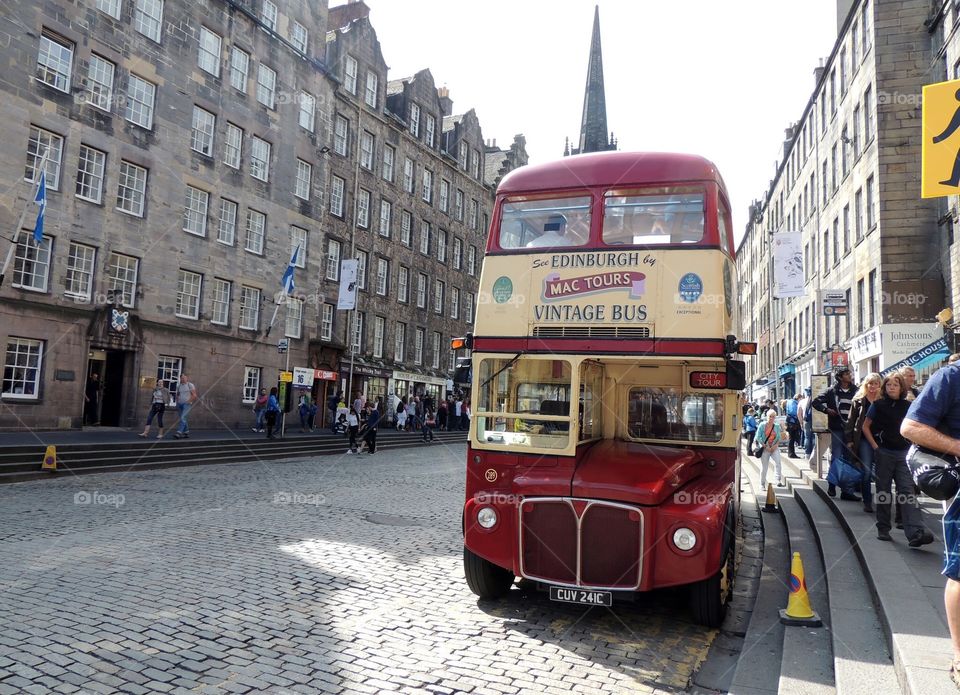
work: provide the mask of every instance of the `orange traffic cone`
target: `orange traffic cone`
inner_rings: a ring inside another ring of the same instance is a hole
[[[818,615],[812,609],[806,587],[802,563],[799,552],[793,552],[790,577],[790,591],[787,608],[780,611],[780,622],[786,625],[814,627],[822,627],[822,622]]]
[[[763,512],[774,512],[778,511],[777,501],[773,486],[772,484],[768,484],[765,504],[762,509]]]
[[[57,461],[56,448],[53,444],[46,447],[46,451],[42,462],[42,466],[41,470],[47,470],[53,472],[57,471]]]

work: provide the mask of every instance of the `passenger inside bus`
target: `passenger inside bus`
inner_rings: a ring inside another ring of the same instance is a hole
[[[566,236],[567,226],[567,221],[564,215],[554,214],[549,217],[543,227],[543,234],[527,243],[526,248],[536,248],[559,247],[574,245],[577,243]]]

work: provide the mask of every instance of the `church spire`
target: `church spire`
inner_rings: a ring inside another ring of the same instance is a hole
[[[595,10],[583,107],[579,146],[573,153],[583,153],[613,150],[616,146],[608,137],[606,114],[599,18],[599,6],[595,6]]]

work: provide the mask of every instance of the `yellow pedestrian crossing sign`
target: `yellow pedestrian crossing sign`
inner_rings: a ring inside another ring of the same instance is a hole
[[[960,194],[960,79],[923,86],[922,113],[922,173],[921,194],[923,198],[928,198]]]

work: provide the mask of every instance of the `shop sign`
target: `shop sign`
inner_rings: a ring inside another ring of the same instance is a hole
[[[293,372],[285,371],[281,371],[279,374],[279,382],[288,383],[292,383],[294,377]]]
[[[883,357],[881,363],[883,368],[905,359],[943,336],[943,327],[937,323],[901,323],[899,324],[884,324],[880,326],[882,338]]]
[[[853,362],[857,363],[878,355],[882,353],[882,336],[880,327],[875,327],[856,337],[851,340],[850,355]]]

